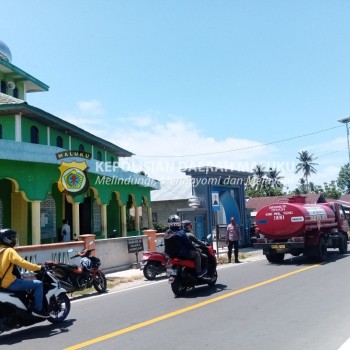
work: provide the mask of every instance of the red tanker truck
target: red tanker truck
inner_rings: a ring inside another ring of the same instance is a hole
[[[338,248],[341,255],[347,253],[349,223],[343,206],[335,202],[331,202],[316,204],[307,204],[304,196],[294,196],[283,202],[278,202],[267,206],[258,211],[256,215],[256,222],[260,238],[259,237],[253,247],[263,249],[263,253],[269,262],[274,263],[279,263],[283,261],[286,253],[296,256],[303,254],[308,257],[315,258],[319,261],[325,261],[327,258],[327,248]]]

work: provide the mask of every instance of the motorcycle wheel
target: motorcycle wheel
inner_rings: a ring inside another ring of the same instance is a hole
[[[154,280],[157,274],[156,272],[157,268],[157,267],[155,262],[146,262],[148,263],[144,266],[143,271],[144,277],[149,280]]]
[[[98,293],[103,293],[107,291],[107,281],[105,276],[103,272],[102,271],[98,271],[95,276],[94,280],[92,282],[95,289]]]
[[[208,286],[214,286],[216,284],[218,276],[217,272],[216,270],[211,280],[208,284]]]
[[[175,278],[173,282],[171,284],[171,288],[174,294],[179,297],[184,296],[189,289],[190,288],[186,286],[181,283],[181,279],[179,278]]]
[[[69,297],[66,294],[62,293],[55,299],[51,301],[50,305],[51,309],[50,314],[51,315],[48,319],[49,322],[54,323],[58,323],[64,321],[68,315],[70,311],[71,306]]]

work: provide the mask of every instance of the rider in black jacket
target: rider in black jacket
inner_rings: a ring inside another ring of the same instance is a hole
[[[202,277],[207,273],[207,269],[202,269],[201,264],[201,255],[193,245],[191,240],[185,231],[182,227],[180,218],[176,215],[171,215],[168,219],[169,227],[164,236],[165,252],[172,257],[176,256],[180,258],[187,259],[195,259],[196,271],[198,277]]]
[[[196,244],[201,247],[207,248],[205,243],[199,240],[192,232],[192,223],[188,220],[183,220],[182,222],[182,226],[187,236],[192,243]],[[201,257],[202,266],[205,266],[207,271],[208,262],[208,258],[206,254],[202,253],[200,253]]]

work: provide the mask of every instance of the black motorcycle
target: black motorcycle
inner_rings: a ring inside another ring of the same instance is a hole
[[[60,287],[60,283],[56,276],[48,269],[43,270],[45,271],[36,272],[35,277],[43,282],[44,296],[44,301],[43,308],[51,315],[47,318],[44,318],[32,315],[32,312],[34,304],[34,295],[33,290],[17,292],[10,291],[5,289],[0,289],[0,333],[11,330],[32,325],[47,320],[52,323],[58,323],[64,321],[70,312],[70,300],[66,294],[66,290]]]
[[[102,293],[107,292],[107,281],[105,275],[100,269],[101,263],[100,259],[90,255],[95,249],[84,249],[71,257],[71,259],[81,257],[80,265],[72,265],[59,262],[47,261],[46,263],[52,270],[55,275],[60,281],[62,286],[70,293],[83,290],[94,287],[97,292]],[[68,252],[73,252],[71,248]],[[94,242],[90,242],[91,245]]]

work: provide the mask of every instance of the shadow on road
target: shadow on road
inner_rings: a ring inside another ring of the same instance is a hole
[[[342,259],[347,258],[350,254],[350,252],[349,252],[345,254],[340,254],[338,250],[328,250],[327,256],[327,260],[325,262],[321,262],[316,258],[311,258],[303,255],[295,257],[291,256],[287,256],[290,258],[285,258],[285,260],[281,263],[270,263],[266,261],[266,263],[277,266],[282,265],[308,266],[310,265],[319,264],[323,265],[335,262]]]
[[[42,323],[39,325],[33,326],[29,328],[19,328],[18,330],[14,330],[9,333],[4,332],[0,336],[0,345],[11,345],[18,344],[30,339],[48,338],[64,332],[69,332],[68,327],[72,326],[76,319],[69,319],[57,324],[52,324]]]
[[[227,285],[222,284],[218,283],[217,285],[211,286],[205,285],[201,286],[197,286],[191,290],[187,292],[184,296],[178,297],[175,298],[195,298],[206,297],[211,296],[216,293],[219,293],[227,289]]]

